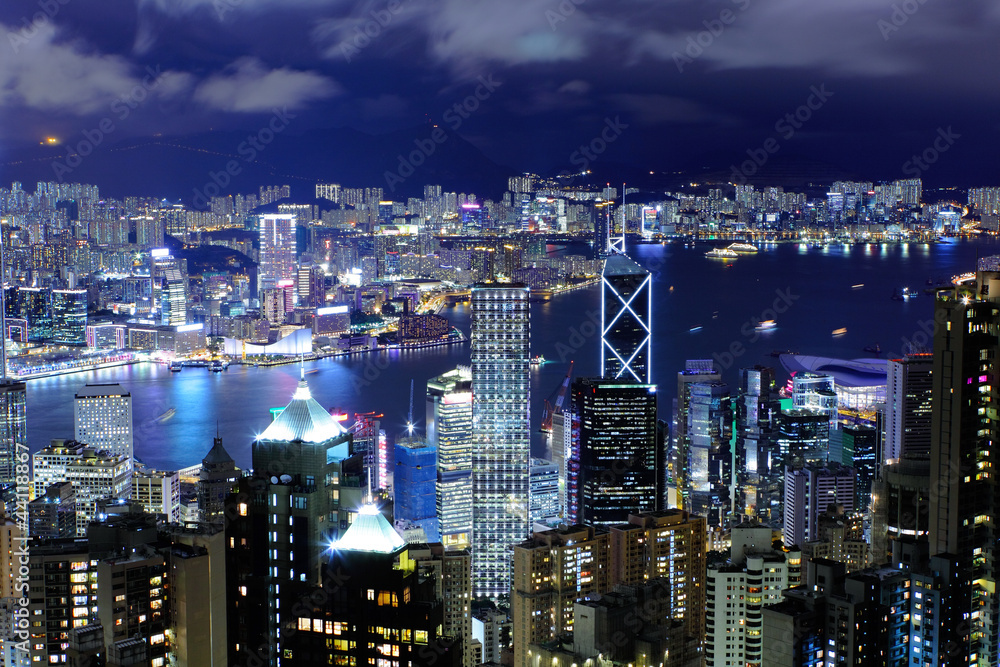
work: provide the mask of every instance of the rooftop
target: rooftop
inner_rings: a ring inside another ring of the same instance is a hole
[[[406,543],[377,508],[373,505],[362,507],[354,521],[341,538],[332,546],[336,550],[344,550],[362,552],[390,554],[407,545]]]
[[[308,385],[303,376],[299,383],[290,403],[257,439],[261,441],[323,443],[348,433],[311,395]]]

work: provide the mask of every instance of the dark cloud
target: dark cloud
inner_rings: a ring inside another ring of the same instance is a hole
[[[608,117],[618,115],[632,127],[607,157],[651,168],[690,166],[714,156],[738,157],[774,132],[775,121],[804,102],[812,85],[826,84],[836,94],[783,149],[886,177],[939,126],[953,125],[970,137],[968,148],[958,148],[925,176],[928,180],[967,177],[975,163],[997,149],[995,69],[1000,61],[1000,4],[925,0],[709,0],[442,0],[432,3],[409,0],[110,0],[106,3],[71,1],[36,26],[38,3],[16,0],[0,8],[6,53],[0,59],[0,139],[9,143],[45,126],[79,132],[142,81],[149,67],[162,73],[151,104],[121,134],[193,133],[220,126],[252,126],[276,105],[299,110],[298,126],[351,126],[378,133],[433,120],[473,91],[479,76],[492,75],[503,83],[458,130],[499,162],[523,168],[554,169]]]

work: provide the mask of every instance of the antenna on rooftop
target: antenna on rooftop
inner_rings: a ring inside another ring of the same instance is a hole
[[[412,436],[414,428],[413,419],[413,410],[414,388],[414,380],[411,378],[410,394],[409,409],[407,425],[407,430],[408,436]]]

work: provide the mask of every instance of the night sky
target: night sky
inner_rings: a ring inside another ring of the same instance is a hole
[[[877,180],[912,176],[904,163],[933,146],[941,131],[953,139],[920,174],[928,185],[1000,185],[997,161],[1000,125],[1000,3],[977,0],[716,0],[376,0],[368,3],[333,0],[19,0],[0,3],[0,153],[53,136],[70,143],[112,118],[115,128],[107,143],[148,135],[183,136],[210,130],[259,129],[281,108],[295,115],[289,132],[342,126],[376,134],[437,122],[447,124],[499,165],[551,173],[581,165],[573,153],[613,124],[619,129],[593,161],[659,171],[723,168],[743,161],[773,138],[774,159],[810,159]],[[789,126],[786,113],[807,119]]]

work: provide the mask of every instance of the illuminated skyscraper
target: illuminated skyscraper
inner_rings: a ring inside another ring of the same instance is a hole
[[[473,586],[476,596],[494,598],[509,594],[513,546],[527,537],[529,530],[528,514],[530,441],[529,402],[529,289],[521,284],[487,285],[479,284],[472,288],[472,322],[473,470],[474,497],[473,514]]]
[[[932,411],[932,376],[933,354],[913,354],[901,359],[889,360],[887,364],[885,447],[880,465],[887,459],[899,459],[905,456],[928,456],[930,451]]]
[[[108,384],[89,384],[80,389],[75,396],[74,408],[75,430],[74,439],[99,451],[104,450],[128,458],[130,470],[133,453],[133,435],[132,398],[130,393],[117,383]]]
[[[17,455],[19,448],[27,454],[26,389],[26,383],[5,379],[0,384],[0,486],[9,486],[15,484]]]
[[[579,511],[574,520],[583,523],[609,526],[628,522],[630,515],[657,510],[657,465],[665,461],[665,457],[657,455],[656,413],[656,385],[628,383],[607,379],[583,378],[574,382],[572,390],[574,409],[579,418],[579,477],[578,481]]]
[[[70,290],[52,290],[52,325],[53,341],[60,344],[81,346],[86,344],[87,305],[87,291],[82,289],[74,289]]]
[[[426,436],[429,443],[437,447],[437,514],[441,539],[446,548],[467,548],[471,545],[473,492],[472,401],[472,376],[470,367],[460,367],[427,382]]]
[[[259,216],[260,246],[260,257],[258,275],[258,289],[264,289],[276,286],[278,281],[296,279],[296,216],[288,214],[266,214]]]
[[[775,378],[774,369],[762,366],[740,369],[739,394],[734,406],[736,435],[735,446],[736,506],[752,517],[759,516],[766,518],[770,510],[769,498],[763,491],[784,472],[778,466],[772,471],[772,465],[777,463],[777,419],[780,412],[780,405],[775,388]]]
[[[615,254],[606,259],[602,277],[602,327],[601,360],[602,375],[606,378],[648,384],[650,379],[651,321],[651,278],[650,273],[623,254]]]

